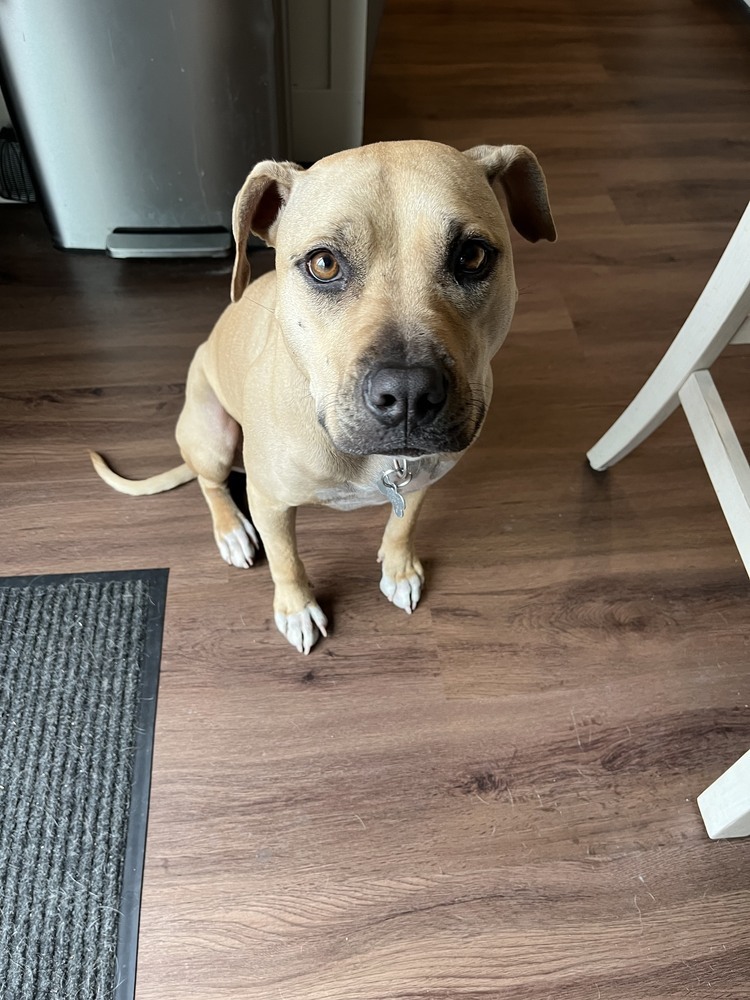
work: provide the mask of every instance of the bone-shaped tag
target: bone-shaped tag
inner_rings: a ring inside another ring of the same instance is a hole
[[[387,482],[382,477],[377,480],[377,486],[380,491],[391,503],[394,514],[400,518],[404,516],[406,503],[405,499],[400,493],[397,487]]]

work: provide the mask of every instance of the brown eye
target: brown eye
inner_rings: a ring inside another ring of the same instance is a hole
[[[464,274],[471,275],[481,272],[485,266],[488,260],[488,253],[485,247],[477,241],[473,240],[468,240],[461,248],[457,262],[457,269]]]
[[[320,282],[328,282],[332,281],[338,277],[340,273],[340,266],[336,258],[331,252],[324,250],[320,250],[313,253],[308,260],[307,265],[308,270],[314,279]]]
[[[482,281],[489,274],[498,255],[498,251],[490,244],[480,238],[471,237],[466,239],[455,248],[450,259],[449,264],[454,278],[459,285],[466,286]]]

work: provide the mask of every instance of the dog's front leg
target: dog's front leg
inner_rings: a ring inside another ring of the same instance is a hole
[[[407,494],[404,515],[399,518],[393,511],[389,518],[378,555],[378,561],[382,564],[381,591],[393,604],[411,614],[418,604],[424,580],[424,570],[414,551],[414,536],[418,515],[427,490]]]
[[[248,485],[248,499],[253,519],[263,542],[275,588],[274,603],[275,622],[279,630],[300,652],[307,654],[321,634],[326,637],[327,620],[315,599],[302,562],[297,551],[296,536],[296,508],[277,506]]]

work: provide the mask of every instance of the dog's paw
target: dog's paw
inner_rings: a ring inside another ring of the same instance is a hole
[[[289,614],[275,612],[275,621],[278,629],[297,650],[306,655],[314,645],[320,636],[327,636],[327,619],[317,603],[311,602],[304,607],[300,612]]]
[[[407,575],[400,574],[396,577],[390,576],[384,568],[380,583],[380,590],[393,604],[410,614],[416,609],[420,598],[424,579],[424,574],[420,563],[416,562],[411,568],[412,572]]]
[[[227,564],[239,568],[248,568],[253,565],[254,559],[260,547],[259,538],[252,523],[237,510],[236,515],[236,522],[233,527],[215,535],[216,540],[221,556]]]

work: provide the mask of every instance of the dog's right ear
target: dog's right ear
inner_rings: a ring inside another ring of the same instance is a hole
[[[236,247],[231,290],[231,298],[234,303],[240,299],[250,279],[250,272],[246,244],[251,231],[262,239],[269,245],[273,246],[279,219],[288,200],[295,176],[304,169],[295,163],[266,160],[257,164],[250,173],[234,201],[232,216],[232,226]]]

